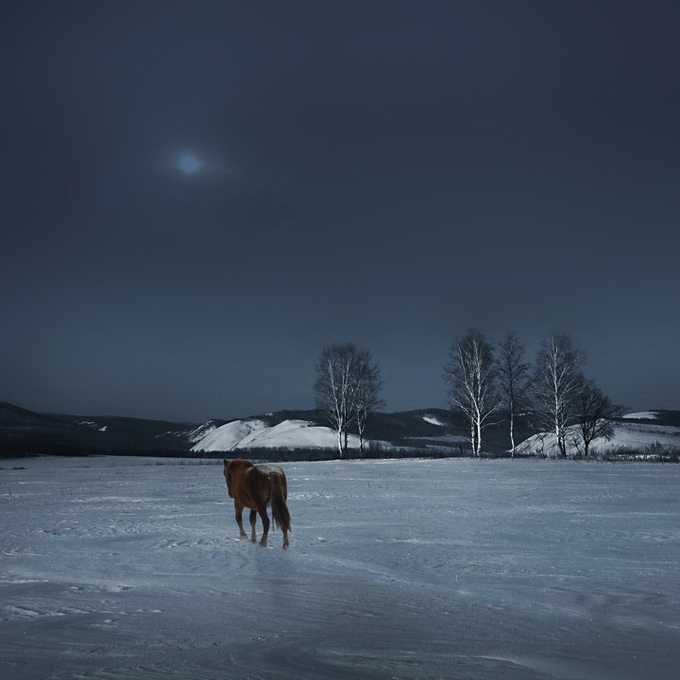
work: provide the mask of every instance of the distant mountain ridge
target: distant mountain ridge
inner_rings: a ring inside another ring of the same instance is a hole
[[[286,410],[234,419],[214,419],[204,423],[178,422],[115,416],[87,416],[37,413],[6,402],[0,402],[0,455],[32,453],[59,454],[195,455],[255,449],[335,449],[335,433],[321,410]],[[467,450],[468,425],[460,414],[440,407],[392,413],[375,413],[370,416],[365,435],[365,447],[383,450],[411,448],[416,449],[449,449],[461,453]],[[616,429],[619,443],[652,444],[655,436],[666,442],[680,441],[680,411],[654,410],[627,414],[617,422]],[[523,442],[521,450],[529,454],[546,453],[546,437],[539,438],[526,419],[516,423],[516,441]],[[484,447],[487,452],[499,454],[508,449],[508,425],[500,417],[498,422],[484,431]],[[358,437],[351,435],[350,448],[358,448]]]
[[[206,451],[210,452],[252,448],[335,448],[335,434],[321,410],[286,410],[231,420],[215,419],[202,423],[161,421],[117,416],[90,416],[59,414],[40,414],[5,402],[0,404],[0,452],[58,453],[69,453],[172,454]],[[370,416],[366,433],[366,445],[414,447],[450,446],[463,440],[466,425],[458,416],[444,409],[433,408],[397,413],[377,413]],[[358,447],[358,437],[351,436],[350,445]]]
[[[7,455],[13,453],[80,454],[91,453],[131,453],[171,451],[187,451],[191,445],[176,433],[198,427],[199,423],[181,423],[114,416],[84,416],[33,412],[7,402],[0,402],[0,453]]]

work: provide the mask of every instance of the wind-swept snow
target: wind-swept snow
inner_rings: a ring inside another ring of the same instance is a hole
[[[644,412],[629,413],[622,416],[624,419],[628,419],[645,420],[643,419],[653,420],[658,419],[658,413],[655,411],[646,411]]]
[[[432,415],[425,415],[421,417],[425,422],[438,426],[444,426],[446,425],[439,420],[439,419]]]
[[[680,465],[606,464],[542,461],[407,460],[286,464],[293,529],[289,551],[280,549],[280,532],[272,533],[270,550],[240,542],[220,465],[199,465],[154,460],[97,457],[90,459],[42,459],[3,464],[0,473],[0,672],[3,679],[68,678],[142,678],[304,680],[323,678],[510,680],[676,680],[680,670]]]

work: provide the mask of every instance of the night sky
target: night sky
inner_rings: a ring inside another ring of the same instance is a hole
[[[532,356],[545,331],[567,331],[588,356],[586,370],[612,399],[632,409],[680,408],[680,234],[680,3],[636,0],[290,1],[67,1],[4,3],[0,13],[2,155],[0,279],[0,398],[36,411],[200,421],[314,406],[314,366],[325,343],[350,341],[369,349],[383,373],[386,411],[448,406],[442,373],[451,341],[474,326],[496,341],[514,329]]]

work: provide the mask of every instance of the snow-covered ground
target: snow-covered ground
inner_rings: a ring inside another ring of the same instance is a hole
[[[680,465],[608,464],[537,460],[418,460],[286,464],[293,529],[290,550],[281,550],[281,533],[271,533],[269,550],[240,541],[220,466],[140,459],[91,458],[2,461],[0,473],[0,675],[3,679],[92,678],[378,678],[438,678],[518,680],[675,680],[680,674]]]

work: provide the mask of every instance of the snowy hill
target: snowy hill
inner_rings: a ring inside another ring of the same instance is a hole
[[[672,449],[680,449],[680,427],[674,424],[664,424],[676,421],[669,416],[674,412],[652,411],[627,414],[613,424],[613,436],[609,439],[599,438],[594,440],[591,445],[593,453],[624,449],[628,449],[632,452],[641,452],[658,445]],[[517,447],[517,454],[522,455],[535,455],[553,457],[560,455],[554,433],[537,433],[527,439]],[[575,426],[567,429],[567,445],[568,455],[579,454],[574,439],[578,440],[578,432]]]
[[[283,411],[238,419],[227,423],[209,432],[191,448],[192,452],[211,452],[261,448],[302,449],[325,449],[332,450],[337,448],[336,433],[329,425],[321,410]],[[399,447],[415,448],[459,446],[465,428],[450,411],[435,408],[431,409],[394,413],[377,413],[370,416],[367,426],[364,443],[365,448],[378,447],[383,449]],[[357,434],[349,434],[348,443],[349,449],[357,449],[361,446]]]
[[[195,452],[231,451],[237,449],[262,448],[312,449],[333,449],[337,447],[336,433],[331,428],[318,425],[308,420],[290,419],[271,425],[260,419],[249,419],[247,420],[236,420],[216,429],[197,442],[191,450]],[[360,444],[358,435],[350,434],[348,440],[348,448],[359,448]],[[378,443],[383,447],[390,447],[389,442],[382,441]],[[375,444],[375,440],[364,444]]]

